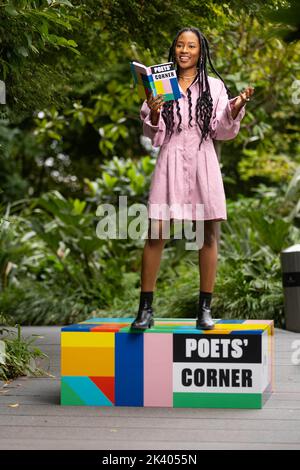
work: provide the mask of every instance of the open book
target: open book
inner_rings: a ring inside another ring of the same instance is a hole
[[[148,67],[136,61],[131,61],[130,65],[135,84],[137,87],[139,98],[147,99],[152,91],[154,97],[162,93],[164,101],[175,100],[181,98],[181,93],[179,87],[176,73],[173,62],[158,64]]]

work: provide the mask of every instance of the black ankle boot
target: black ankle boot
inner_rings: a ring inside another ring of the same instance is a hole
[[[197,314],[196,329],[205,330],[209,330],[214,329],[214,323],[212,319],[211,313],[211,309],[210,305],[211,297],[206,296],[208,297],[202,296],[200,293],[200,295]]]
[[[154,311],[152,307],[153,292],[140,292],[140,302],[137,316],[133,323],[131,324],[131,328],[134,329],[144,330],[154,325],[154,318],[153,320]]]

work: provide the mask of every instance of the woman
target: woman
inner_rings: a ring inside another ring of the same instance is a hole
[[[249,86],[235,98],[229,99],[229,91],[222,78],[214,68],[211,62],[207,40],[199,28],[182,28],[177,34],[170,49],[168,61],[174,62],[181,93],[181,100],[164,102],[161,94],[155,98],[151,95],[142,105],[140,115],[142,121],[144,135],[150,137],[154,147],[161,146],[152,178],[148,203],[149,228],[148,237],[145,243],[142,261],[140,302],[137,317],[130,327],[142,330],[149,328],[154,324],[152,303],[154,290],[163,248],[166,240],[162,235],[164,221],[177,219],[184,220],[203,220],[204,228],[204,241],[199,253],[200,288],[196,325],[197,329],[214,329],[210,306],[216,276],[217,260],[217,224],[223,220],[227,220],[225,193],[219,163],[212,140],[231,140],[238,134],[241,121],[245,114],[245,105],[255,90]],[[215,78],[207,75],[206,64],[208,58],[212,69],[219,78]],[[151,237],[151,224],[156,228],[159,236]]]

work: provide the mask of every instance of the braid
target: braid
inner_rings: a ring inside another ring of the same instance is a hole
[[[180,106],[178,100],[174,101],[176,102],[177,114],[179,121],[177,129],[179,133],[180,132],[182,131],[182,128],[180,127],[181,121],[182,123],[182,118],[180,112]]]
[[[170,134],[170,138],[171,137],[173,133],[174,123],[174,111],[173,102],[172,100],[170,101],[164,102],[163,106],[162,115],[164,120],[166,124],[166,128],[167,134]]]
[[[210,91],[206,64],[208,59],[211,68],[216,75],[221,79],[225,86],[229,98],[231,98],[231,93],[220,74],[215,70],[210,57],[208,42],[203,33],[198,28],[188,27],[178,31],[169,50],[168,61],[172,61],[175,65],[177,73],[178,67],[175,55],[175,49],[178,37],[184,32],[190,31],[196,34],[198,38],[200,46],[200,56],[197,63],[197,70],[198,72],[195,81],[198,78],[199,93],[196,101],[195,110],[195,120],[200,130],[201,138],[199,145],[199,150],[202,143],[211,132],[210,125],[213,107],[213,102]],[[164,102],[162,110],[162,116],[165,122],[167,134],[172,136],[174,128],[174,100]],[[176,112],[179,122],[176,130],[181,133],[182,129],[181,125],[182,119],[180,108],[179,101],[175,99],[176,107]],[[192,127],[192,104],[190,87],[187,91],[189,110],[189,126]]]
[[[189,127],[192,127],[191,123],[192,119],[192,107],[191,92],[189,87],[187,90],[188,101],[189,109]]]

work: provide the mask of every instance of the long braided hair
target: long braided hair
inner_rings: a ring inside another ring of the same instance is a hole
[[[199,144],[199,149],[204,139],[206,139],[211,130],[209,127],[213,108],[213,102],[210,91],[207,72],[206,63],[208,58],[210,66],[217,76],[221,79],[225,86],[229,98],[231,98],[231,92],[220,75],[215,69],[211,61],[209,50],[208,42],[205,36],[198,28],[192,27],[185,27],[178,31],[169,50],[168,62],[172,61],[175,65],[177,75],[178,73],[178,66],[176,61],[175,50],[178,37],[184,32],[192,31],[198,37],[200,48],[200,53],[197,65],[197,75],[193,82],[198,78],[199,94],[196,102],[195,111],[195,120],[201,132],[201,140]],[[171,137],[174,131],[174,100],[163,103],[162,116],[166,124],[166,128],[167,134]],[[187,91],[189,110],[189,127],[192,127],[192,104],[190,87]],[[176,106],[176,110],[178,121],[177,131],[180,132],[182,131],[181,125],[182,119],[180,112],[180,107],[178,99],[175,100]],[[204,88],[204,82],[205,84],[205,91]]]

